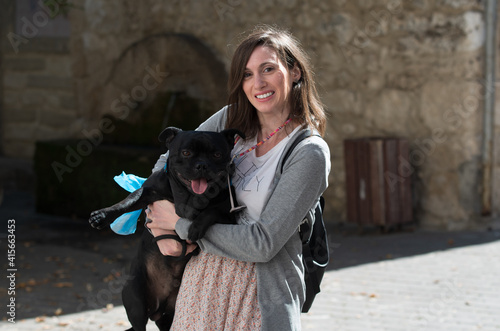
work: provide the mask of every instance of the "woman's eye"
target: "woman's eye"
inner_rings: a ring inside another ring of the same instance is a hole
[[[243,76],[244,79],[251,77],[251,73],[247,72],[245,72]]]
[[[183,156],[187,157],[191,155],[191,152],[186,150],[183,150],[182,153]]]
[[[274,70],[274,68],[272,67],[268,67],[264,69],[264,72],[270,72]]]

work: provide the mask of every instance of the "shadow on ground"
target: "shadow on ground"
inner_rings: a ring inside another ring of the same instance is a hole
[[[500,240],[500,231],[496,230],[480,231],[439,232],[418,230],[414,226],[404,227],[400,230],[384,233],[375,228],[366,227],[360,231],[358,226],[340,224],[329,224],[328,229],[330,248],[330,263],[327,270],[334,270],[363,264],[419,255],[461,247],[486,243]]]

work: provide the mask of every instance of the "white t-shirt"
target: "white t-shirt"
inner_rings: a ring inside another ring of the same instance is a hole
[[[269,189],[274,178],[280,157],[288,141],[300,127],[299,126],[269,151],[265,154],[259,157],[256,156],[255,149],[250,152],[234,160],[236,170],[232,178],[232,183],[235,188],[237,201],[241,205],[247,206],[239,215],[238,224],[251,224],[255,222],[259,219],[265,202],[268,198],[269,194]],[[249,149],[257,143],[256,138],[248,141],[240,139],[232,150],[232,155],[237,155]]]

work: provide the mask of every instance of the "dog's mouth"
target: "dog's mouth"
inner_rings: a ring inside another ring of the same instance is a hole
[[[191,182],[191,188],[195,194],[203,194],[206,190],[208,186],[208,183],[206,179],[204,178],[200,178],[189,181]]]
[[[178,176],[184,184],[188,187],[190,187],[192,191],[196,194],[204,194],[207,189],[209,185],[207,179],[202,177],[195,179],[190,180],[185,178],[179,173],[178,172]]]

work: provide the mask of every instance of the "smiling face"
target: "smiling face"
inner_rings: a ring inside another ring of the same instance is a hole
[[[300,78],[300,70],[295,66],[290,70],[282,64],[274,50],[268,47],[262,46],[258,46],[253,51],[246,65],[242,87],[250,103],[257,109],[259,116],[267,115],[280,114],[284,113],[287,117],[290,112],[290,99],[292,83]]]

